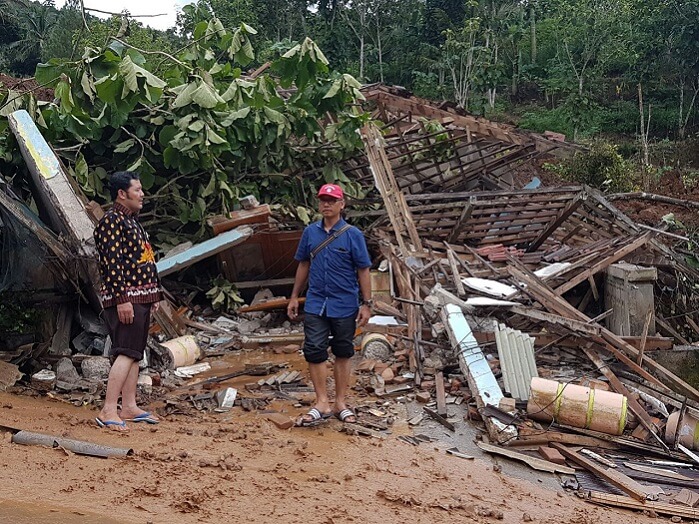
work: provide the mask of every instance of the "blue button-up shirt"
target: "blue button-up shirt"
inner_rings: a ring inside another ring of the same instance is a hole
[[[308,288],[304,310],[309,313],[334,318],[343,318],[356,315],[359,305],[359,289],[357,270],[370,267],[371,263],[364,236],[357,227],[352,227],[323,249],[315,256],[310,266]],[[322,220],[308,226],[304,231],[294,258],[300,262],[311,260],[311,252],[331,235],[347,223],[341,218],[329,232],[325,231]]]

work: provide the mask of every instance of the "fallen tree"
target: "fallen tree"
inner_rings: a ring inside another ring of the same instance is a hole
[[[216,18],[198,23],[189,44],[176,55],[141,51],[115,37],[103,50],[87,49],[80,60],[70,62],[55,60],[37,67],[36,82],[55,89],[54,101],[38,103],[30,93],[2,92],[0,115],[4,117],[20,108],[27,109],[86,194],[100,203],[107,201],[105,183],[109,172],[118,169],[137,170],[151,198],[143,217],[161,245],[175,244],[180,233],[191,237],[203,232],[205,217],[226,212],[245,194],[254,193],[261,201],[285,204],[303,219],[308,217],[300,208],[318,181],[342,181],[351,195],[362,190],[345,178],[337,164],[362,147],[357,129],[368,117],[353,107],[362,98],[357,81],[349,75],[331,71],[327,59],[313,41],[307,39],[282,54],[267,70],[246,75],[243,70],[255,61],[251,39],[257,31],[245,24],[230,32]],[[29,198],[25,169],[4,118],[0,123],[0,170]],[[150,72],[165,62],[169,67],[160,77]],[[317,171],[317,178],[297,177],[295,173]]]

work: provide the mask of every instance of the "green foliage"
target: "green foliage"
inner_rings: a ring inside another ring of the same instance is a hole
[[[555,172],[564,179],[580,184],[587,185],[612,192],[621,192],[630,191],[633,187],[634,174],[633,165],[622,158],[615,145],[604,141],[596,141],[591,144],[589,152],[576,153],[573,157],[558,164],[545,164],[545,168]]]
[[[350,109],[361,98],[360,84],[350,75],[333,72],[320,48],[307,37],[272,63],[273,74],[263,74],[254,79],[243,77],[243,68],[256,60],[252,42],[257,30],[244,23],[231,32],[216,18],[198,22],[192,33],[193,41],[176,57],[146,54],[113,39],[104,49],[87,48],[79,61],[52,60],[37,67],[36,82],[54,85],[56,102],[37,107],[27,95],[18,102],[30,109],[49,141],[64,150],[65,159],[86,194],[104,202],[107,170],[126,169],[137,171],[154,204],[143,214],[156,229],[162,226],[161,242],[174,231],[202,233],[206,217],[231,209],[241,194],[253,193],[265,202],[303,201],[302,194],[313,194],[315,186],[327,181],[349,182],[336,165],[362,146],[357,130],[369,116]],[[322,166],[322,179],[296,178],[293,173],[311,170]],[[6,176],[15,176],[17,166],[1,166]],[[334,115],[333,124],[320,125],[326,115]],[[349,186],[348,194],[357,193],[360,188]],[[12,148],[1,153],[18,155]],[[284,96],[278,87],[290,90]]]
[[[34,332],[38,326],[40,312],[34,308],[27,307],[20,303],[10,293],[4,292],[0,294],[0,334],[4,335],[17,334],[28,334]]]
[[[223,277],[220,276],[212,280],[211,285],[212,287],[207,291],[206,296],[211,302],[212,307],[216,310],[227,312],[234,312],[244,301],[239,294],[235,285]]]

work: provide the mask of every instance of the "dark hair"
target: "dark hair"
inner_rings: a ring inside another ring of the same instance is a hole
[[[128,191],[132,180],[139,180],[139,176],[137,173],[129,171],[119,171],[111,174],[109,181],[110,194],[113,201],[116,201],[118,195],[118,191],[121,190]]]

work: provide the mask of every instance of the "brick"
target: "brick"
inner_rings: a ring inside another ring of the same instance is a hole
[[[373,370],[377,374],[382,374],[384,370],[388,368],[390,366],[389,365],[383,362],[376,362],[376,363]]]
[[[429,392],[423,391],[422,392],[418,392],[416,395],[416,399],[417,401],[422,403],[426,403],[430,402],[431,398],[431,396]]]
[[[420,385],[420,387],[423,391],[427,391],[432,390],[435,386],[435,382],[433,381],[422,381]]]
[[[389,383],[394,379],[395,375],[393,370],[389,367],[387,367],[381,374],[382,377],[386,383]]]
[[[557,449],[551,448],[547,446],[540,446],[538,449],[538,453],[546,460],[553,463],[561,465],[565,465],[565,458]]]
[[[360,362],[356,368],[356,371],[360,372],[363,371],[372,371],[376,365],[377,361],[372,359],[365,359]]]
[[[272,422],[280,429],[288,429],[294,426],[294,421],[290,417],[283,415],[279,413],[269,413],[265,415],[265,419],[266,418]]]

